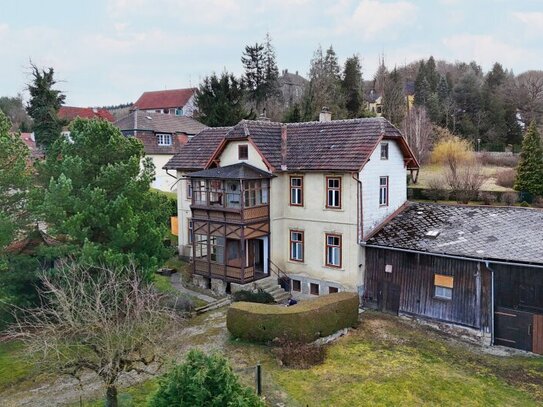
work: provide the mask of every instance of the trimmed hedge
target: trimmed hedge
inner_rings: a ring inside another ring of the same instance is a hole
[[[235,292],[232,296],[233,302],[238,302],[242,301],[247,302],[258,303],[271,304],[275,302],[274,297],[266,291],[260,289],[256,292],[246,290],[242,290]]]
[[[293,341],[310,342],[320,337],[324,337],[332,334],[343,328],[355,326],[358,320],[358,313],[359,299],[357,293],[340,292],[305,301],[290,307],[244,302],[236,302],[229,307],[227,314],[227,328],[234,337],[250,341],[265,343],[272,341],[276,338],[286,337]]]

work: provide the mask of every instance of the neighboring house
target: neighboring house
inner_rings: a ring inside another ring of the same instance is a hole
[[[278,82],[282,97],[283,102],[286,107],[290,107],[296,103],[300,103],[302,99],[305,89],[309,81],[300,75],[299,75],[297,70],[295,73],[289,73],[287,69],[282,71],[282,75],[278,77]]]
[[[192,117],[197,109],[195,102],[195,95],[198,88],[187,88],[185,89],[177,89],[157,91],[152,91],[144,92],[132,107],[132,111],[138,109],[146,112],[168,114],[178,116],[187,116]]]
[[[529,208],[449,205],[409,203],[391,220],[366,241],[365,303],[389,312],[407,314],[466,327],[485,342],[543,353],[543,231],[543,211]]]
[[[81,107],[65,106],[61,106],[58,113],[59,117],[69,123],[78,117],[85,119],[95,119],[93,118],[103,119],[113,123],[114,117],[108,110],[100,108],[93,108],[89,107],[85,108]]]
[[[360,245],[365,236],[403,205],[406,200],[406,173],[408,169],[417,169],[418,165],[404,138],[396,128],[382,118],[329,121],[329,113],[322,113],[320,122],[284,124],[261,121],[243,121],[232,127],[206,129],[196,136],[166,165],[166,169],[177,170],[178,184],[179,254],[193,258],[193,273],[209,281],[222,280],[229,284],[241,284],[265,277],[274,269],[284,270],[292,280],[292,289],[302,294],[317,295],[346,290],[363,292],[364,266],[363,250]]]
[[[32,131],[32,133],[20,133],[20,136],[21,140],[25,143],[28,148],[30,152],[30,159],[31,161],[42,158],[44,157],[44,153],[41,149],[37,147],[35,139],[35,135]]]
[[[382,116],[383,100],[383,96],[373,88],[369,88],[365,95],[366,109],[371,112],[376,114],[376,116],[380,117]],[[404,96],[407,110],[410,110],[414,105],[415,85],[413,81],[407,81],[404,86]]]
[[[175,153],[179,151],[182,145],[186,144],[191,137],[203,130],[206,126],[195,120],[189,117],[183,116],[167,115],[136,110],[114,123],[121,131],[124,135],[136,137],[143,143],[146,156],[151,158],[155,166],[156,176],[151,187],[165,191],[171,191],[176,181],[174,174],[170,175],[163,168],[168,161],[172,158]]]

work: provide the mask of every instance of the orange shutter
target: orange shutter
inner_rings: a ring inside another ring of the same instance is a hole
[[[449,288],[453,288],[453,285],[454,279],[452,276],[448,276],[437,274],[435,274],[434,283],[437,287],[438,286]]]
[[[178,236],[178,217],[174,216],[176,217],[171,217],[171,233],[176,236]]]

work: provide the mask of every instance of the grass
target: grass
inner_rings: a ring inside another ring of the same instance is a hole
[[[465,345],[449,342],[445,337],[422,328],[413,328],[395,318],[375,313],[366,313],[362,326],[351,335],[330,347],[325,363],[309,370],[275,369],[271,376],[299,405],[322,406],[365,406],[383,406],[388,405],[417,406],[423,405],[458,406],[535,406],[543,402],[543,358],[519,357],[501,357],[480,353]]]
[[[482,191],[513,191],[512,189],[503,187],[496,184],[496,174],[503,170],[510,169],[510,167],[495,166],[489,165],[484,165],[482,168],[483,175],[487,177],[481,188]],[[411,187],[416,188],[425,188],[430,180],[445,173],[445,167],[437,164],[428,164],[422,166],[419,171],[419,176],[416,184],[410,184]]]
[[[8,388],[19,382],[29,378],[32,374],[32,366],[25,355],[23,345],[19,342],[11,341],[9,342],[0,342],[0,391]]]
[[[151,379],[127,388],[119,389],[118,398],[119,407],[128,407],[145,406],[150,395],[157,389],[158,385],[157,379]],[[89,401],[81,403],[85,407],[104,407],[104,399],[99,399],[97,400]],[[73,407],[81,405],[78,403],[73,405]]]

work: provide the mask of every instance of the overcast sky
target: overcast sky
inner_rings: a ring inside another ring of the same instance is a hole
[[[320,43],[325,49],[332,43],[341,61],[356,52],[361,57],[365,79],[371,78],[377,66],[379,54],[383,52],[388,66],[398,65],[431,55],[448,60],[476,60],[487,71],[496,60],[517,73],[531,69],[543,69],[543,0],[329,0],[325,1],[293,0],[102,0],[85,1],[65,0],[2,1],[0,9],[0,95],[15,95],[23,90],[30,79],[29,60],[42,67],[53,66],[68,105],[88,106],[105,105],[134,101],[143,91],[196,86],[204,75],[226,69],[239,74],[241,70],[240,56],[245,44],[262,41],[267,31],[271,34],[277,53],[279,68],[307,74],[312,53]]]

